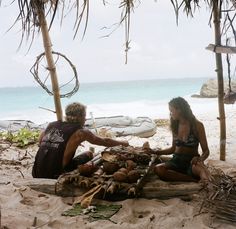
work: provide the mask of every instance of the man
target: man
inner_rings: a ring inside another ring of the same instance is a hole
[[[45,131],[40,135],[39,142],[39,149],[36,156],[32,172],[33,178],[51,178],[56,179],[61,174],[66,171],[70,171],[77,168],[79,162],[74,159],[73,158],[77,148],[82,142],[87,141],[93,144],[109,147],[120,145],[127,146],[129,145],[127,141],[118,141],[108,138],[102,138],[95,135],[90,131],[84,128],[86,117],[86,107],[80,103],[72,103],[66,107],[65,113],[66,115],[66,122],[56,121],[49,124]]]

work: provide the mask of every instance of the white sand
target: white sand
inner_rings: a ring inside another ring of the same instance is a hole
[[[195,196],[191,202],[186,202],[177,198],[163,201],[155,199],[151,200],[139,199],[132,199],[118,202],[122,204],[122,209],[111,219],[118,224],[115,224],[109,221],[97,221],[91,223],[87,221],[85,216],[69,217],[61,216],[61,213],[71,207],[67,203],[70,198],[63,198],[34,191],[27,187],[18,188],[14,186],[14,182],[31,178],[31,173],[32,165],[37,149],[37,145],[24,150],[20,150],[13,147],[3,150],[7,145],[1,144],[0,147],[0,191],[1,223],[2,227],[14,229],[39,228],[54,228],[58,229],[63,228],[101,228],[105,229],[126,228],[144,229],[149,228],[223,228],[235,228],[236,226],[213,221],[208,213],[198,214],[200,204],[198,195]],[[236,172],[236,105],[226,107],[227,127],[227,139],[226,143],[227,149],[226,158],[226,162],[219,161],[219,122],[217,119],[217,109],[214,111],[198,111],[197,107],[194,108],[197,117],[204,122],[205,127],[210,150],[211,153],[207,163],[212,166],[223,169],[226,173],[231,174]],[[168,147],[171,143],[171,134],[168,127],[158,127],[156,135],[148,139],[143,139],[136,137],[130,137],[122,138],[129,140],[130,144],[135,146],[139,146],[147,140],[150,142],[151,147]],[[32,226],[35,218],[37,218],[35,227]],[[89,144],[85,143],[84,148],[88,148]],[[98,150],[102,147],[95,147]],[[13,160],[16,164],[11,164]]]

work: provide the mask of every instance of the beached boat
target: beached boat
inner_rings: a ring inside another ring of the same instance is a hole
[[[153,136],[156,132],[156,126],[155,122],[151,119],[147,117],[141,117],[133,118],[126,116],[113,116],[111,117],[101,117],[92,119],[87,119],[86,122],[86,127],[94,131],[98,131],[102,129],[104,129],[110,132],[116,136],[126,136],[130,135],[142,137],[149,137]]]
[[[91,118],[86,120],[85,127],[91,130],[92,132],[97,133],[104,132],[104,131],[108,132],[113,136],[126,136],[130,135],[142,137],[148,137],[153,136],[156,132],[156,126],[155,122],[151,119],[147,117],[141,117],[133,118],[126,116],[113,116],[111,117],[105,117]],[[24,120],[0,120],[0,131],[5,130],[16,131],[24,127],[32,129],[44,129],[47,125],[47,123],[40,125],[38,125],[30,121]]]
[[[0,131],[8,130],[11,131],[17,131],[23,128],[36,129],[42,129],[43,127],[43,125],[38,125],[28,120],[0,120]]]

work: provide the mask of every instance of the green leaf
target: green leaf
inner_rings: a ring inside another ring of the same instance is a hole
[[[38,130],[31,130],[27,128],[23,128],[18,131],[13,133],[13,132],[10,131],[0,132],[0,139],[3,140],[7,141],[11,143],[16,143],[16,145],[20,147],[24,147],[30,144],[36,143],[38,140],[40,133],[40,131]]]
[[[111,217],[119,211],[122,206],[123,205],[114,205],[110,204],[112,205],[96,205],[96,207],[95,211],[91,212],[88,213],[89,219],[90,221],[105,220],[110,220]],[[82,215],[84,210],[81,206],[80,204],[76,204],[73,208],[63,212],[62,215],[65,216],[73,216]]]

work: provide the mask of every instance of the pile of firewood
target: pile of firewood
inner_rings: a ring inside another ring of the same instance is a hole
[[[90,190],[99,186],[100,187],[100,192],[103,192],[104,197],[107,195],[112,195],[117,193],[122,194],[129,196],[137,196],[142,188],[144,179],[150,171],[152,166],[157,158],[149,153],[150,149],[148,143],[146,143],[141,147],[122,147],[122,146],[107,148],[102,152],[100,154],[95,156],[92,160],[80,166],[75,170],[69,173],[65,173],[59,177],[57,182],[56,189],[60,186],[65,186],[71,184],[82,189]]]
[[[210,211],[214,217],[220,220],[224,220],[230,222],[236,222],[236,181],[233,177],[226,175],[223,171],[219,170],[214,170],[213,179],[207,184],[205,188],[206,192],[206,195],[203,201],[203,203],[202,207]]]

